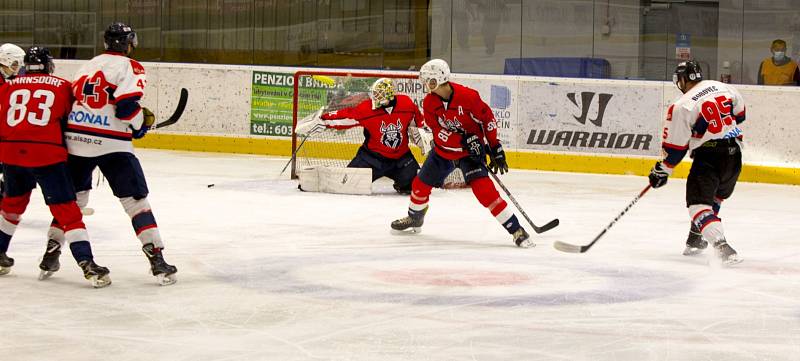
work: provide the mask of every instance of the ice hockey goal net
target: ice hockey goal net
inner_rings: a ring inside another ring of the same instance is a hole
[[[365,139],[363,127],[357,127],[346,130],[332,130],[319,126],[310,131],[302,125],[317,121],[319,111],[327,112],[354,106],[369,97],[369,87],[379,78],[393,78],[396,93],[408,95],[419,105],[425,95],[422,83],[418,81],[416,74],[400,73],[378,73],[315,71],[301,71],[294,74],[292,151],[291,177],[297,178],[297,170],[316,166],[345,167],[355,155],[358,149]],[[445,184],[448,188],[465,186],[461,172],[457,170],[446,179]],[[411,148],[417,160],[422,162],[423,156],[417,146],[410,142]],[[298,125],[305,129],[299,135],[297,131]],[[410,129],[411,134],[417,129]]]

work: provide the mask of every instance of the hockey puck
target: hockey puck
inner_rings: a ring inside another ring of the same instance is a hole
[[[210,188],[214,187],[216,185],[212,183],[213,184],[208,184],[207,187]]]

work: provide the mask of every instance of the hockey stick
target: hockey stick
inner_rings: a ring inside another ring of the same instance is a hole
[[[187,103],[188,97],[188,90],[185,88],[181,88],[179,100],[176,108],[172,115],[166,120],[155,125],[154,129],[156,129],[172,125],[178,121],[182,115],[185,109]]]
[[[554,242],[554,248],[561,251],[571,253],[585,253],[626,213],[630,210],[647,191],[652,187],[648,184],[622,211],[622,212],[615,217],[589,244],[581,246],[569,244],[559,241]]]
[[[547,231],[559,225],[559,219],[554,219],[549,222],[541,227],[534,224],[533,222],[520,205],[512,195],[505,185],[502,183],[497,175],[491,171],[487,173],[489,173],[494,180],[501,188],[527,221],[533,228],[536,233],[539,234]]]
[[[326,127],[320,124],[315,124],[309,131],[302,140],[298,146],[294,151],[291,156],[289,160],[283,168],[279,175],[279,176],[283,174],[289,166],[295,159],[298,152],[299,152],[303,145],[310,136],[320,131]]]

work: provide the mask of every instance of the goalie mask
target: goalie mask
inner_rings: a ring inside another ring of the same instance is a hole
[[[9,78],[17,75],[24,64],[25,51],[17,45],[7,43],[0,46],[0,73],[2,73],[3,78]]]
[[[380,78],[373,83],[370,89],[370,97],[372,101],[372,109],[377,109],[380,107],[390,104],[395,97],[395,92],[393,83],[391,79],[385,78]]]
[[[673,83],[684,93],[686,92],[687,84],[690,82],[698,82],[702,80],[702,71],[699,63],[694,60],[688,60],[690,61],[681,62],[676,68],[673,74]]]
[[[450,77],[450,70],[448,64],[444,60],[438,59],[432,59],[424,64],[420,69],[419,78],[425,85],[429,92],[432,92],[441,85],[448,82]]]

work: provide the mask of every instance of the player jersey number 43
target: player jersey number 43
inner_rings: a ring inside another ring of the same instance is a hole
[[[115,152],[126,152],[133,153],[132,136],[132,129],[139,129],[143,121],[143,116],[137,104],[134,112],[127,114],[119,106],[127,99],[139,100],[143,96],[146,83],[145,70],[138,62],[122,55],[107,53],[97,56],[82,66],[76,74],[73,88],[76,99],[69,116],[66,137],[70,154],[87,157],[92,157]]]

